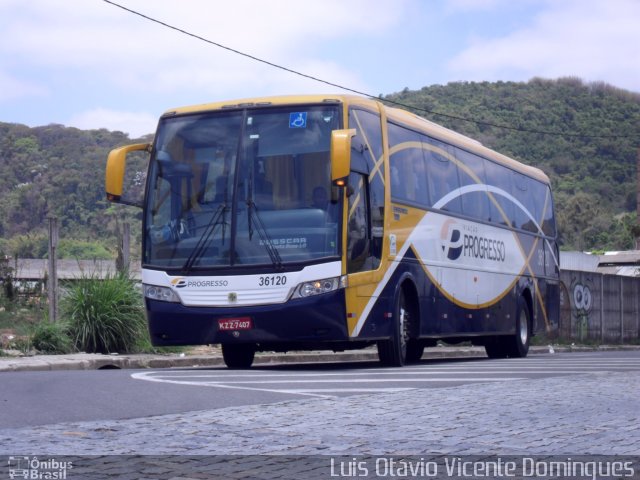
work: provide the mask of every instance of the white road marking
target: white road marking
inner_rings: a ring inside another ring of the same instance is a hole
[[[453,374],[458,375],[465,375],[481,373],[484,374],[520,374],[524,373],[533,374],[545,374],[551,372],[561,374],[581,374],[592,370],[575,367],[573,369],[561,370],[557,368],[543,368],[513,369],[513,367],[503,367],[505,368],[477,369],[449,369],[413,371],[405,371],[405,370],[381,372],[368,372],[364,373],[353,372],[331,373],[302,373],[280,374],[272,374],[265,372],[253,375],[216,375],[212,374],[192,375],[161,375],[162,378],[169,379],[209,379],[213,380],[218,379],[222,382],[227,383],[231,382],[227,379],[251,378],[264,379],[265,377],[272,378],[285,378],[287,379],[308,377],[316,379],[326,377],[357,377],[388,376],[426,376],[449,375]],[[250,381],[247,383],[254,383]]]
[[[382,379],[355,379],[351,378],[339,379],[311,379],[253,380],[236,381],[232,380],[208,381],[197,381],[177,379],[173,376],[166,377],[161,372],[154,371],[133,373],[131,378],[161,383],[231,389],[237,389],[278,393],[286,393],[318,397],[330,397],[336,395],[329,395],[325,393],[332,392],[336,394],[345,393],[381,393],[397,391],[411,390],[415,388],[392,388],[386,387],[370,388],[346,388],[338,386],[334,388],[303,389],[289,388],[268,388],[248,385],[271,385],[284,384],[288,385],[309,384],[331,384],[335,385],[361,383],[449,383],[494,382],[523,380],[523,377],[467,377],[445,378],[415,378],[409,379],[405,378],[399,379],[388,378]]]
[[[210,387],[233,389],[238,389],[256,391],[260,391],[276,393],[286,393],[279,389],[274,389],[256,388],[237,386],[228,386],[224,384],[201,382],[197,382],[166,380],[160,378],[147,375],[148,374],[159,373],[161,372],[143,372],[131,374],[132,378],[137,379],[161,383],[165,383],[183,385],[203,386]],[[300,392],[297,394],[303,395],[324,398],[328,398],[332,396]]]
[[[196,370],[179,370],[140,372],[131,375],[135,379],[170,384],[257,391],[327,398],[346,393],[379,393],[412,390],[420,387],[391,387],[384,384],[403,384],[501,382],[524,380],[523,374],[538,374],[571,375],[598,372],[640,370],[640,359],[595,358],[586,355],[568,357],[560,356],[543,358],[486,360],[445,364],[439,363],[426,363],[393,369],[385,368],[376,368],[331,372],[324,371],[304,372],[296,371],[282,372],[258,369],[251,372],[241,372],[226,370],[215,372]],[[359,388],[357,384],[371,384],[376,386]],[[318,388],[302,387],[309,384],[317,385]],[[499,377],[495,375],[511,375],[507,377]]]
[[[436,382],[473,382],[508,381],[523,380],[524,377],[458,377],[454,378],[399,378],[377,379],[355,379],[351,378],[347,379],[305,379],[301,380],[297,379],[269,380],[254,380],[207,382],[201,382],[211,385],[254,385],[277,384],[335,384],[346,383],[350,384],[355,383],[413,383]]]

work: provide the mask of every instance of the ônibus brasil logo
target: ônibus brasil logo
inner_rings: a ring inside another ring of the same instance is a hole
[[[454,261],[462,256],[473,259],[496,261],[497,262],[505,262],[506,258],[506,246],[504,241],[494,238],[478,235],[478,231],[477,227],[470,225],[464,225],[457,223],[453,220],[449,218],[442,226],[440,234],[441,246],[444,258],[450,260]]]

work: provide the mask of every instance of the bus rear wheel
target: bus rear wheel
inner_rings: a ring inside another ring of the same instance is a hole
[[[516,333],[511,340],[508,353],[510,358],[523,358],[527,356],[529,350],[531,333],[531,312],[528,304],[522,296],[519,298],[516,315]]]
[[[223,359],[227,367],[231,369],[247,369],[251,367],[255,356],[255,346],[251,344],[222,344],[222,351]]]
[[[410,305],[403,289],[401,289],[397,297],[394,314],[391,338],[379,341],[377,345],[378,351],[378,356],[382,365],[399,367],[407,363],[407,354],[410,337],[409,333],[411,324],[413,320]]]
[[[510,335],[498,336],[488,339],[484,347],[489,358],[523,358],[527,356],[530,347],[531,327],[531,311],[525,299],[521,296],[518,300],[516,312],[516,330],[514,335]]]

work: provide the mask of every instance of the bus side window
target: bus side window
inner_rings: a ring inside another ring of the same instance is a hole
[[[427,179],[425,163],[421,147],[419,135],[412,131],[389,123],[389,142],[393,152],[390,157],[391,175],[391,194],[393,198],[419,204],[424,206],[428,205]]]
[[[542,215],[542,228],[545,235],[555,238],[556,234],[556,228],[554,215],[553,202],[549,186],[545,186],[546,193],[544,203],[546,207]]]
[[[547,228],[545,224],[545,220],[547,217],[547,213],[551,207],[551,199],[548,186],[537,180],[533,179],[529,179],[529,186],[534,203],[534,210],[532,213],[538,225],[536,227],[536,233],[548,235]]]
[[[435,208],[455,213],[462,213],[462,206],[460,196],[454,196],[445,201],[444,197],[453,192],[459,189],[458,169],[455,163],[448,158],[447,151],[443,148],[439,148],[432,150],[425,150],[424,153],[427,165],[428,185],[430,200],[430,205]]]
[[[490,212],[489,199],[486,189],[486,178],[484,168],[484,162],[482,158],[473,154],[456,148],[456,158],[463,164],[458,168],[461,187],[468,187],[474,190],[462,195],[461,199],[462,203],[462,210],[465,215],[481,221],[489,221],[490,217]]]
[[[488,181],[488,185],[495,191],[490,192],[490,220],[495,224],[510,226],[514,225],[514,204],[510,199],[511,195],[512,171],[504,166],[485,160],[485,169]]]
[[[515,197],[522,205],[526,211],[523,211],[520,207],[516,206],[515,211],[515,227],[529,231],[534,233],[538,233],[538,229],[533,220],[538,217],[537,208],[538,203],[544,201],[544,197],[539,199],[533,185],[535,181],[517,172],[513,172],[513,178],[512,191]]]
[[[347,231],[347,273],[354,273],[372,269],[366,264],[370,254],[370,233],[367,203],[367,183],[366,176],[355,172],[350,174],[349,181],[349,185],[355,190],[349,197]]]

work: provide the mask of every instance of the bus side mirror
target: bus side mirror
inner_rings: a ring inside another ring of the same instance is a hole
[[[351,139],[356,133],[356,129],[345,129],[343,130],[333,130],[331,136],[331,146],[330,150],[331,160],[331,176],[333,184],[340,186],[345,186],[350,172],[350,167]]]
[[[135,144],[113,149],[108,156],[105,177],[105,188],[107,200],[116,203],[120,203],[137,206],[142,206],[142,195],[144,192],[144,181],[146,177],[148,162],[148,156],[147,154],[141,163],[140,156],[130,155],[136,152],[150,152],[151,148],[151,144]],[[125,176],[125,170],[132,173],[133,179],[127,179],[127,188],[124,192]]]

